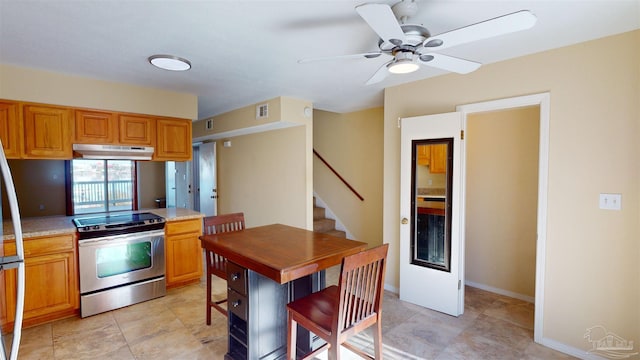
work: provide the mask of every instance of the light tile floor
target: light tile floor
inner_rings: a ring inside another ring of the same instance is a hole
[[[223,359],[227,346],[226,318],[213,310],[211,326],[205,326],[205,283],[200,283],[170,290],[164,297],[83,319],[77,318],[66,319],[24,330],[19,355],[20,360],[41,359]],[[465,312],[459,319],[401,301],[392,293],[385,293],[383,305],[383,341],[387,357],[393,359],[570,359],[572,357],[533,343],[533,305],[522,301],[467,287]],[[214,293],[223,294],[226,283],[217,279],[214,283]],[[336,281],[329,275],[329,281]]]

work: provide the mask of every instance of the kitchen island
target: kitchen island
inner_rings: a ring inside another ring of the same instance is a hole
[[[325,287],[324,270],[332,266],[340,264],[344,257],[366,249],[367,243],[337,237],[279,224],[275,224],[233,232],[201,236],[202,246],[228,258],[227,274],[228,290],[228,352],[224,358],[228,360],[255,359],[282,359],[286,357],[286,304]],[[304,328],[298,328],[298,353],[306,353],[322,345]]]

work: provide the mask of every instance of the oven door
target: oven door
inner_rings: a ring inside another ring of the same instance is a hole
[[[79,242],[80,293],[84,294],[95,291],[159,277],[165,275],[164,246],[164,231],[148,231],[129,234],[81,240]]]

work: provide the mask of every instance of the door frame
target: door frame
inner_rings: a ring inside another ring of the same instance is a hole
[[[463,119],[462,129],[466,132],[467,118],[470,114],[538,105],[540,109],[539,130],[538,192],[537,225],[535,294],[534,342],[542,343],[543,337],[544,292],[545,274],[546,252],[548,184],[549,147],[550,92],[542,93],[462,105],[457,105],[456,111],[461,112]],[[466,166],[466,149],[462,147],[462,184],[461,193],[462,204],[461,213],[461,237],[465,238],[465,228],[466,174],[464,170]]]

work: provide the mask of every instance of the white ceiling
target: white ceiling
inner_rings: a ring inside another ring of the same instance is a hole
[[[377,84],[366,86],[365,82],[387,59],[346,59],[298,64],[298,59],[376,51],[378,38],[353,8],[366,0],[212,1],[193,1],[41,0],[0,0],[0,63],[197,94],[200,119],[279,96],[289,96],[311,101],[316,108],[337,112],[348,112],[382,105],[384,88],[445,73],[425,66],[416,73],[392,76]],[[546,0],[528,1],[512,0],[419,0],[419,13],[409,22],[423,24],[433,35],[524,9],[532,11],[539,19],[532,29],[443,50],[443,54],[456,56],[486,64],[568,45],[640,28],[640,0]],[[171,54],[189,59],[194,67],[186,72],[171,72],[155,68],[146,61],[153,54]],[[372,2],[395,4],[397,0]]]

